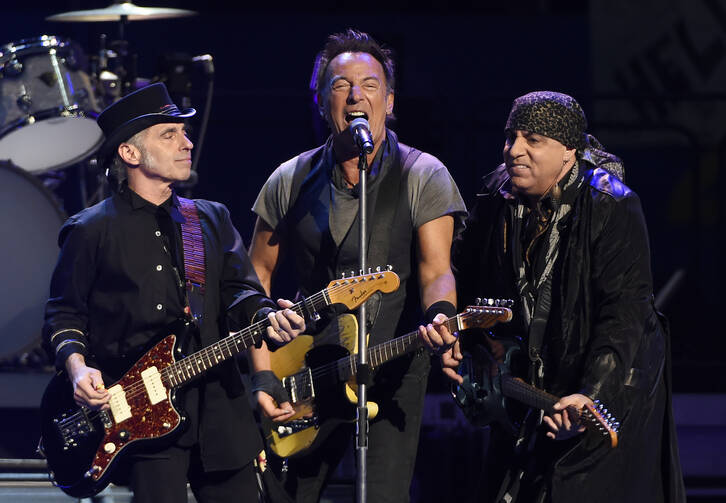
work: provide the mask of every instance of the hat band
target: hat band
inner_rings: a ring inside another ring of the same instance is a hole
[[[162,107],[158,113],[162,115],[176,116],[181,115],[181,113],[178,107],[174,104],[168,104],[163,107]]]

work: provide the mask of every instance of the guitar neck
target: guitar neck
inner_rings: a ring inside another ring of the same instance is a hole
[[[168,366],[163,372],[163,377],[166,383],[174,387],[184,384],[217,365],[243,352],[249,348],[260,343],[266,328],[270,326],[270,320],[265,318],[238,332],[233,333],[216,343],[206,347]],[[319,310],[331,304],[327,288],[295,304],[290,309],[302,317],[308,319]]]
[[[556,396],[548,393],[524,382],[524,381],[509,374],[504,374],[501,379],[502,393],[506,396],[514,399],[530,407],[543,410],[547,413],[554,413],[553,405],[560,400]]]
[[[367,352],[369,366],[375,367],[413,351],[423,346],[418,336],[418,331],[413,331],[402,336],[369,348]],[[356,374],[358,361],[356,355],[351,355],[338,360],[339,374],[343,380],[347,380],[352,376]],[[443,323],[448,329],[452,333],[460,329],[459,321],[462,314],[449,318]]]

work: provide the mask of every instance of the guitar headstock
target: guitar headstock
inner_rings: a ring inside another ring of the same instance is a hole
[[[618,431],[620,424],[603,405],[603,404],[596,400],[594,406],[586,404],[581,417],[587,422],[595,427],[602,432],[603,436],[609,435],[610,439],[611,448],[617,447],[618,443]]]
[[[379,291],[383,293],[389,293],[394,291],[400,286],[400,280],[397,274],[389,270],[384,271],[377,271],[350,277],[338,279],[330,282],[326,290],[331,303],[338,303],[343,304],[349,309],[353,309],[359,306],[374,294]]]
[[[500,322],[505,323],[511,321],[512,317],[512,310],[508,307],[494,303],[491,305],[475,305],[467,306],[466,310],[459,315],[459,329],[482,328],[488,328]]]

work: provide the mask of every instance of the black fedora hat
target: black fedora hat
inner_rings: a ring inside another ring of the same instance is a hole
[[[191,108],[180,110],[172,101],[164,84],[159,82],[142,88],[127,95],[106,108],[97,118],[97,122],[105,136],[105,140],[99,151],[99,160],[102,165],[112,157],[118,145],[127,140],[139,132],[153,125],[163,123],[175,123],[182,122],[196,113],[195,109]]]

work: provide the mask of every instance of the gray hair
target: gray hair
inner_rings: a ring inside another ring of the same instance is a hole
[[[118,185],[120,185],[127,177],[128,164],[122,159],[117,150],[116,150],[111,161],[109,168],[108,177]],[[120,143],[127,143],[132,145],[144,152],[143,139],[146,136],[147,128],[137,133],[127,140]]]

